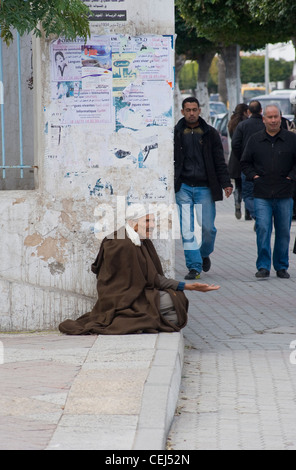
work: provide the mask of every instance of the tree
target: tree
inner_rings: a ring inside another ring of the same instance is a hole
[[[90,11],[86,5],[80,0],[0,0],[0,18],[1,38],[8,46],[13,39],[13,29],[17,30],[21,36],[26,33],[32,33],[37,36],[41,36],[43,30],[46,37],[52,34],[63,36],[69,40],[73,40],[78,36],[82,37],[86,40],[90,33],[88,18]]]
[[[274,23],[276,26],[277,30],[281,30],[281,36],[285,35],[289,39],[295,35],[296,21],[296,3],[290,0],[281,0],[276,2],[273,0],[250,0],[248,1],[250,13],[256,22],[263,26]]]
[[[226,68],[226,77],[230,111],[232,111],[237,103],[235,86],[237,79],[236,73],[237,69],[237,45],[239,45],[245,50],[252,50],[264,47],[266,43],[273,43],[287,40],[287,34],[277,26],[276,20],[268,21],[267,19],[263,26],[249,10],[249,0],[242,0],[238,3],[237,0],[196,0],[192,1],[184,0],[176,0],[176,4],[182,16],[188,24],[196,28],[198,36],[204,38],[221,47],[221,54],[224,60]]]
[[[256,0],[250,0],[249,3],[250,13],[262,27],[275,21],[278,30],[281,30],[281,34],[286,36],[285,42],[286,41],[291,39],[295,49],[296,47],[296,3],[290,0],[283,0],[276,2],[273,0],[260,0],[259,2]],[[296,56],[295,58],[293,75],[296,79]]]
[[[176,54],[178,55],[183,54],[187,60],[198,61],[198,76],[196,79],[195,93],[199,100],[200,104],[203,109],[203,114],[206,120],[209,117],[208,90],[207,86],[208,82],[209,71],[213,58],[218,50],[217,46],[206,38],[198,36],[195,27],[188,24],[180,16],[178,9],[175,9],[175,27],[177,36],[176,45]]]
[[[185,19],[188,24],[195,27],[199,36],[204,37],[216,44],[225,47],[235,44],[239,44],[246,50],[264,47],[267,42],[278,42],[287,40],[287,31],[283,31],[275,17],[266,18],[263,23],[249,8],[250,3],[257,4],[260,10],[262,2],[270,4],[275,3],[274,0],[242,0],[239,2],[235,0],[196,0],[192,1],[184,0],[176,0],[176,4],[182,17]],[[281,0],[278,5],[287,2],[291,0]]]

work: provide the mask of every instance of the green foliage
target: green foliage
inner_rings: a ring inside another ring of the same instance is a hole
[[[175,31],[177,36],[175,49],[177,54],[185,54],[188,60],[195,60],[199,54],[205,53],[208,51],[218,51],[218,47],[210,41],[203,37],[199,37],[196,30],[194,26],[190,26],[181,16],[177,8],[175,8]]]
[[[273,24],[277,31],[279,31],[281,35],[286,35],[286,41],[296,36],[296,3],[292,0],[277,0],[279,1],[271,0],[249,0],[249,5],[250,13],[263,28],[267,24]],[[277,42],[282,42],[280,38]]]
[[[241,83],[264,83],[265,79],[265,56],[251,56],[249,57],[245,56],[241,58]],[[189,89],[194,90],[196,86],[198,74],[198,63],[195,61],[187,61],[179,72],[179,86],[181,90]],[[293,62],[288,62],[282,59],[278,60],[273,59],[269,59],[270,69],[270,80],[273,82],[289,79],[292,73],[293,67]],[[215,57],[210,68],[208,86],[210,91],[216,91],[218,84],[218,70],[217,57]]]
[[[32,32],[35,36],[41,36],[41,29],[43,29],[46,37],[52,34],[59,36],[63,36],[69,40],[73,40],[78,36],[82,37],[86,40],[90,34],[88,18],[90,11],[86,5],[80,0],[2,0],[0,4],[0,17],[1,37],[8,46],[13,38],[12,30],[16,29],[21,35]]]
[[[250,57],[241,57],[241,83],[247,83],[251,82],[256,83],[264,83],[265,79],[265,60],[264,56],[254,56]],[[272,81],[280,81],[284,80],[289,79],[292,73],[293,67],[293,62],[288,62],[282,59],[278,60],[273,59],[269,59],[270,79]]]
[[[241,83],[264,83],[265,79],[265,58],[262,56],[256,56],[252,57],[241,57]]]
[[[195,90],[198,78],[198,72],[199,66],[197,61],[189,61],[188,59],[180,71],[178,78],[178,82],[180,90]],[[214,57],[209,72],[208,86],[209,92],[216,92],[218,87],[218,62],[217,57]]]
[[[249,5],[249,0],[176,0],[175,2],[181,16],[190,26],[194,26],[198,32],[198,36],[203,37],[212,42],[225,47],[234,44],[238,44],[245,50],[261,48],[267,43],[285,42],[291,38],[287,36],[286,31],[279,27],[275,17],[267,19],[264,24],[254,15],[252,15]],[[264,0],[256,0],[259,7]]]
[[[182,90],[193,90],[196,88],[198,73],[198,65],[196,61],[187,61],[182,68],[179,73],[179,88]]]
[[[290,0],[282,0],[278,1],[270,0],[249,0],[249,8],[252,15],[254,17],[262,24],[264,24],[264,22],[276,19],[277,22],[282,22],[288,26],[292,24],[293,32],[296,22],[295,16],[296,14],[296,3]]]

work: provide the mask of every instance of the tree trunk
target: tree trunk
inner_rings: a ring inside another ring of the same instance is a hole
[[[227,47],[222,48],[221,55],[225,64],[226,72],[226,80],[228,96],[229,108],[230,115],[234,110],[238,102],[238,89],[240,90],[241,86],[240,77],[237,77],[237,45],[232,45]]]
[[[195,92],[196,97],[198,100],[202,109],[201,116],[209,123],[210,116],[209,103],[208,82],[209,70],[213,59],[215,55],[215,51],[210,51],[202,54],[199,54],[196,58],[199,66],[198,71],[198,78],[196,87]]]
[[[220,100],[225,103],[226,106],[228,101],[227,90],[225,72],[225,64],[220,54],[218,57],[218,91]]]
[[[295,51],[294,64],[293,66],[292,79],[294,82],[296,79],[296,36],[295,36],[291,38]],[[295,89],[296,87],[296,81],[295,83]]]

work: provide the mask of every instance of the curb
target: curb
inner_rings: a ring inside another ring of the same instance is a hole
[[[154,357],[151,366],[150,371],[144,386],[141,406],[135,438],[132,450],[165,450],[167,438],[174,416],[179,394],[184,356],[184,340],[182,332],[176,333],[159,333],[156,345]]]

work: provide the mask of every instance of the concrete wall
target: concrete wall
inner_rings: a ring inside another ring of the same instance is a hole
[[[172,84],[163,76],[156,83],[139,81],[141,103],[148,99],[150,108],[157,107],[157,111],[152,109],[152,118],[158,118],[149,124],[145,120],[138,126],[129,126],[129,113],[134,114],[136,107],[136,88],[133,89],[134,109],[130,109],[127,103],[123,114],[126,120],[115,128],[115,121],[118,117],[120,97],[113,101],[111,121],[103,122],[107,107],[102,111],[95,102],[95,114],[98,122],[89,122],[86,106],[86,117],[81,113],[76,124],[70,123],[77,106],[91,105],[96,99],[95,86],[99,95],[104,87],[108,97],[108,88],[100,81],[82,83],[86,88],[79,98],[69,97],[58,98],[55,94],[58,84],[53,67],[53,52],[64,43],[53,40],[35,39],[33,43],[35,107],[34,111],[35,133],[35,165],[39,166],[35,173],[35,191],[0,191],[0,235],[0,331],[14,331],[44,329],[55,329],[62,320],[69,317],[76,318],[92,308],[96,297],[96,279],[89,269],[99,249],[101,237],[112,227],[113,220],[117,224],[123,215],[122,204],[127,200],[168,205],[174,203],[172,146],[173,120],[161,105],[169,99],[173,108]],[[163,35],[174,35],[174,2],[170,0],[118,0],[118,2],[88,2],[91,7],[102,13],[105,9],[126,11],[126,21],[99,21],[91,22],[92,32],[98,43],[117,37],[121,46],[128,43],[129,38],[155,36],[157,45]],[[155,240],[166,274],[173,275],[174,253],[173,243],[167,240]],[[166,71],[168,66],[168,54],[153,51],[152,43],[148,37],[149,51],[157,64],[164,60]],[[141,160],[141,153],[149,143],[152,147],[145,165]],[[170,55],[169,70],[173,73],[173,54]],[[156,92],[157,98],[155,103],[151,90]]]

